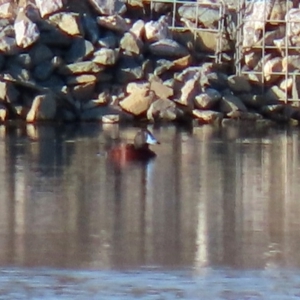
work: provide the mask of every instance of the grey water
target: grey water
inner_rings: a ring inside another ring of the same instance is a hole
[[[220,299],[300,299],[300,179],[299,128],[289,128],[233,124],[220,127],[205,126],[187,127],[165,126],[149,128],[162,144],[151,147],[157,154],[156,159],[146,164],[131,164],[121,167],[113,164],[106,158],[110,148],[122,141],[131,141],[138,128],[128,126],[88,124],[74,125],[12,125],[0,127],[0,299]]]

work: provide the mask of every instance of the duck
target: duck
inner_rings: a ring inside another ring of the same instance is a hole
[[[132,162],[147,162],[152,159],[156,157],[156,153],[149,148],[149,145],[160,144],[160,143],[149,130],[145,129],[140,129],[136,134],[134,138],[133,143],[124,143],[117,146],[109,150],[109,155],[110,159],[115,163],[122,166]]]

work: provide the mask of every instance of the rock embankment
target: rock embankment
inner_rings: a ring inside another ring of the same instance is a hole
[[[176,3],[176,10],[170,2],[164,3],[133,0],[122,1],[116,0],[65,1],[61,0],[50,1],[40,0],[15,3],[11,1],[0,0],[0,119],[3,123],[8,120],[20,119],[32,122],[47,120],[119,122],[136,119],[147,119],[154,122],[165,121],[196,120],[200,123],[209,123],[218,122],[225,118],[253,120],[258,120],[264,117],[279,121],[287,122],[292,119],[299,120],[299,110],[261,93],[259,88],[244,77],[234,75],[233,60],[235,49],[235,13],[233,8],[210,2],[196,8],[195,3]],[[216,64],[216,55],[221,62]],[[223,12],[221,20],[219,11]],[[194,32],[196,26],[199,30]]]

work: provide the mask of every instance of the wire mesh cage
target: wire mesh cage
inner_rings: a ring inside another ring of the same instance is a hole
[[[193,56],[199,58],[212,58],[216,63],[220,63],[225,60],[232,58],[231,54],[235,51],[234,32],[233,24],[235,24],[234,18],[236,17],[234,10],[223,1],[214,0],[192,1],[168,0],[149,0],[151,19],[155,20],[156,16],[168,16],[169,28],[171,31],[173,39],[185,45]]]
[[[237,15],[236,58],[235,56],[237,74],[247,76],[251,82],[261,88],[262,92],[270,99],[279,100],[299,107],[300,77],[300,13],[299,2],[288,0],[240,0],[237,9]]]

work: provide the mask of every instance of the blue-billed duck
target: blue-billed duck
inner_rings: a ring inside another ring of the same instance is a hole
[[[115,147],[109,151],[109,156],[113,161],[119,165],[125,165],[131,162],[146,162],[151,159],[152,159],[157,155],[149,147],[149,145],[156,144],[160,144],[150,131],[146,129],[142,129],[137,132],[133,144],[122,144]]]

